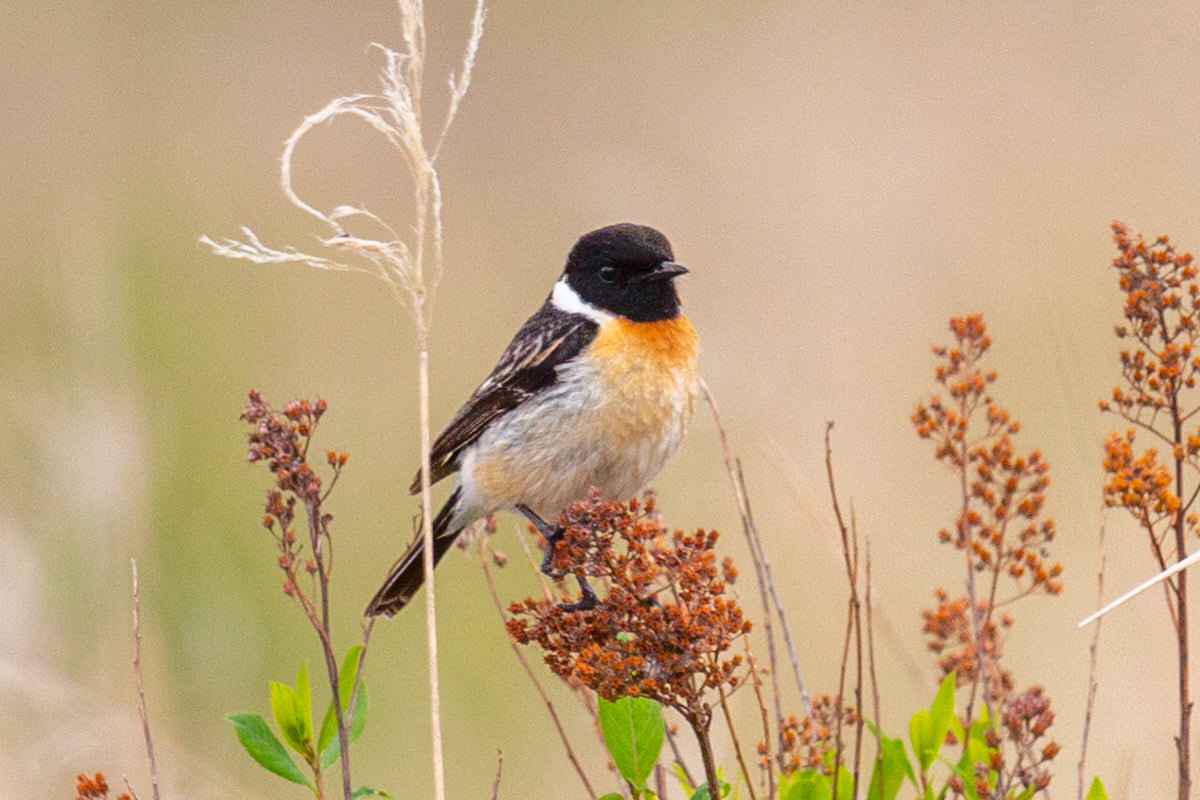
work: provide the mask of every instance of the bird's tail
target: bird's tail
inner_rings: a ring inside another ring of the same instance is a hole
[[[384,616],[391,617],[401,610],[412,598],[424,582],[424,540],[420,531],[401,557],[395,562],[383,584],[366,608],[365,615],[369,617]],[[434,539],[433,558],[436,565],[454,542],[461,528],[448,530],[462,489],[456,488],[433,521],[433,535]]]

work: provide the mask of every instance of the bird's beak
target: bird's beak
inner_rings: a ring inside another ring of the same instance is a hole
[[[655,269],[650,272],[640,275],[633,280],[638,282],[653,281],[662,281],[669,280],[690,272],[687,268],[681,264],[671,261],[663,261]]]

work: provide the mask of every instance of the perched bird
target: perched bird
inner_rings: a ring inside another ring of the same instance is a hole
[[[453,491],[433,521],[434,559],[439,560],[466,526],[500,509],[518,510],[547,533],[546,519],[555,520],[567,505],[585,498],[594,486],[608,499],[628,500],[644,488],[676,450],[691,419],[698,383],[698,335],[682,311],[674,280],[689,271],[675,261],[668,238],[652,228],[625,223],[599,229],[583,235],[569,253],[564,270],[541,308],[521,327],[490,374],[445,427],[431,449],[431,483],[456,473]],[[394,566],[366,610],[367,616],[393,615],[409,602],[423,582],[423,539],[419,534]],[[420,470],[409,491],[420,492]]]

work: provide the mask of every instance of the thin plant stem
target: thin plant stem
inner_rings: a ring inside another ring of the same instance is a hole
[[[506,637],[523,670],[537,691],[550,716],[570,762],[578,775],[589,799],[597,796],[572,747],[553,703],[525,658],[521,649],[511,637]],[[480,562],[493,603],[501,620],[505,620],[504,608],[495,585],[494,577],[488,564],[487,538],[480,535],[479,542]]]
[[[502,775],[503,763],[503,755],[502,751],[498,750],[498,758],[496,775],[493,784],[491,795],[491,800],[497,800]]]
[[[351,780],[348,728],[339,695],[339,671],[337,659],[332,643],[329,602],[329,582],[331,566],[326,567],[326,545],[331,545],[331,540],[324,528],[320,508],[305,503],[309,526],[311,547],[316,567],[321,607],[319,632],[327,674],[332,695],[341,755],[340,763],[344,798],[350,800],[353,790]]]
[[[671,748],[676,764],[682,772],[684,778],[689,785],[695,786],[696,782],[687,766],[686,762],[683,757],[674,733],[670,725],[665,723],[665,736]]]
[[[440,709],[440,692],[438,668],[438,649],[434,573],[434,546],[432,526],[431,465],[431,439],[429,413],[428,333],[425,323],[426,296],[422,290],[417,297],[418,386],[421,462],[421,488],[422,534],[424,539],[425,617],[426,624],[431,725],[431,757],[436,800],[445,800],[445,778]]]
[[[667,797],[667,771],[661,762],[655,764],[654,774],[655,776],[655,790],[657,795],[660,800],[665,800]]]
[[[1098,684],[1096,677],[1101,624],[1098,620],[1089,648],[1088,690],[1083,725],[1080,740],[1080,755],[1077,767],[1077,794],[1078,800],[1083,800],[1085,791],[1085,766],[1089,736]],[[1102,520],[1099,530],[1099,564],[1097,570],[1097,606],[1103,605],[1104,596],[1104,576],[1107,556],[1105,544],[1105,525]]]
[[[874,731],[877,749],[877,763],[880,778],[879,787],[887,786],[884,762],[882,757],[883,749],[881,725],[880,695],[876,670],[872,608],[873,606],[870,540],[867,536],[864,543],[865,549],[865,594],[868,662],[872,694],[873,715],[875,720]]]
[[[701,379],[700,386],[714,419],[718,431],[724,463],[733,487],[745,537],[748,543],[760,594],[760,600],[764,611],[763,624],[768,647],[770,674],[778,735],[782,737],[783,719],[782,698],[778,681],[778,662],[776,654],[776,642],[772,622],[772,601],[782,629],[792,668],[805,713],[812,717],[812,704],[800,672],[798,655],[791,637],[781,599],[750,508],[740,461],[733,456],[726,431],[714,396],[705,381]],[[782,739],[778,756],[782,758]]]
[[[968,601],[972,624],[972,637],[975,649],[976,665],[974,678],[971,684],[964,723],[968,728],[974,719],[974,705],[980,682],[984,677],[985,665],[982,621],[978,606],[974,564],[970,539],[971,533],[968,522],[970,510],[970,496],[968,480],[969,444],[965,438],[959,442],[958,462],[955,466],[958,474],[960,486],[961,509],[958,525],[964,553]],[[965,396],[960,400],[959,411],[960,419],[969,419],[973,409],[969,404],[969,400]]]
[[[723,686],[719,687],[720,704],[730,733],[736,756],[742,774],[746,776],[746,782],[751,800],[757,800],[747,763],[745,761],[730,710],[727,695]]]
[[[750,650],[748,638],[744,645],[746,651],[752,685],[760,711],[764,737],[763,742],[767,750],[764,756],[763,766],[766,772],[766,787],[765,794],[767,798],[775,798],[775,783],[774,762],[770,754],[770,746],[771,732],[768,711],[762,693],[761,683],[756,662]]]
[[[704,766],[706,779],[709,789],[709,797],[715,800],[721,797],[720,784],[710,738],[709,729],[710,715],[704,711],[690,710],[684,715],[696,737]]]
[[[320,241],[326,247],[348,254],[354,263],[298,251],[295,247],[275,248],[264,244],[251,229],[243,227],[244,240],[200,238],[217,254],[258,263],[301,263],[320,269],[367,272],[382,280],[398,299],[407,295],[413,313],[417,349],[418,403],[422,470],[420,479],[426,601],[426,627],[429,670],[432,764],[435,800],[445,799],[433,559],[429,401],[429,332],[432,315],[432,294],[443,272],[442,193],[434,164],[469,86],[486,16],[484,0],[476,0],[471,35],[465,48],[461,70],[450,78],[450,101],[432,149],[427,147],[422,112],[423,79],[427,44],[423,0],[397,0],[405,52],[401,53],[376,44],[386,61],[379,93],[339,96],[317,112],[306,117],[285,142],[280,169],[281,188],[288,200],[332,228],[332,237]],[[414,208],[411,246],[378,216],[363,208],[341,205],[326,214],[303,200],[292,185],[292,162],[297,143],[314,128],[344,114],[361,121],[383,136],[399,153],[412,185]],[[349,217],[363,217],[390,232],[392,239],[376,240],[350,235],[341,222]],[[343,755],[343,774],[347,772],[344,734],[339,726]],[[432,265],[425,264],[429,236],[432,240]],[[316,624],[309,601],[300,601]]]
[[[838,700],[839,705],[843,703],[845,678],[848,665],[850,640],[853,632],[856,644],[856,656],[855,705],[858,715],[853,766],[854,785],[857,787],[861,762],[863,727],[862,702],[863,660],[861,607],[858,592],[858,543],[856,526],[852,510],[850,527],[845,524],[836,489],[832,457],[831,434],[834,423],[831,419],[825,426],[825,455],[827,480],[831,495],[833,509],[840,534],[845,568],[850,587],[850,596],[839,677]],[[835,767],[833,777],[833,792],[836,797],[842,751],[842,713],[839,707],[836,723]]]
[[[154,746],[149,721],[146,703],[141,661],[140,600],[137,563],[135,558],[131,558],[134,649],[133,665],[139,701],[138,705],[148,759],[153,799],[159,800],[158,778]]]

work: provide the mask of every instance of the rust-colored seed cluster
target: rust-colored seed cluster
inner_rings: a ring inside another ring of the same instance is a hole
[[[859,715],[854,708],[842,704],[839,699],[827,694],[819,697],[812,703],[812,715],[799,718],[790,714],[781,723],[779,763],[784,773],[827,764],[827,758],[837,747],[836,735],[839,715],[842,727],[848,729],[859,723]],[[757,747],[761,764],[765,767],[770,757],[770,749],[765,741],[759,741]]]
[[[752,629],[735,599],[726,596],[727,584],[737,576],[731,561],[718,565],[713,549],[719,535],[715,531],[671,532],[653,515],[653,503],[603,501],[594,491],[589,500],[571,505],[562,516],[565,532],[552,557],[555,568],[604,582],[597,607],[574,611],[549,600],[528,598],[509,607],[508,633],[518,642],[539,644],[552,671],[571,682],[579,682],[611,701],[623,696],[647,696],[679,710],[691,720],[707,718],[706,692],[740,683],[743,656],[726,654],[734,640]]]
[[[1049,466],[1039,451],[1019,455],[1013,442],[1021,425],[989,396],[989,389],[997,380],[997,371],[981,369],[980,362],[992,344],[981,314],[952,318],[949,325],[956,344],[933,349],[939,360],[934,377],[943,390],[918,406],[911,417],[918,436],[934,441],[936,457],[959,475],[964,490],[963,505],[952,531],[943,529],[938,537],[967,552],[968,593],[953,598],[943,589],[936,590],[937,607],[921,612],[927,647],[936,654],[943,675],[955,672],[958,685],[979,685],[990,708],[1003,719],[1003,726],[988,729],[989,758],[974,765],[973,794],[982,800],[1009,795],[996,787],[1021,785],[1044,790],[1051,777],[1041,766],[1059,751],[1052,741],[1036,754],[1032,748],[1054,718],[1042,689],[1036,686],[1016,695],[1014,675],[1001,664],[1004,641],[1014,621],[1009,614],[996,611],[998,606],[1035,592],[1057,595],[1062,591],[1062,564],[1050,561],[1048,546],[1056,534],[1053,520],[1044,516],[1045,492],[1049,485]],[[948,784],[957,797],[967,795],[969,776],[953,775]]]
[[[76,777],[76,789],[77,795],[76,800],[107,800],[109,796],[109,787],[103,773],[97,771],[93,776],[89,776],[85,773],[79,773]],[[118,796],[117,800],[131,800],[130,794],[124,792]]]
[[[1011,694],[1015,685],[1012,673],[1000,664],[1006,631],[1013,625],[1013,618],[1008,614],[993,615],[987,613],[989,609],[987,601],[978,601],[978,616],[981,621],[981,635],[977,638],[973,633],[974,618],[970,609],[969,598],[965,595],[951,599],[944,589],[938,588],[935,593],[939,604],[935,610],[926,609],[921,612],[927,648],[939,656],[938,664],[944,676],[955,671],[957,686],[969,685],[975,682],[981,665],[984,673],[982,682],[989,702],[994,703],[1002,700]],[[981,659],[977,642],[981,642],[983,651]]]
[[[985,734],[990,753],[989,761],[975,763],[972,785],[974,796],[981,800],[998,800],[1003,797],[1010,797],[1018,786],[1026,790],[1032,787],[1035,791],[1046,790],[1052,777],[1047,765],[1060,753],[1060,745],[1054,741],[1040,742],[1055,719],[1049,698],[1041,686],[1033,685],[1023,693],[1009,697],[1000,705],[1000,729],[990,727]],[[963,777],[954,774],[947,783],[957,798],[967,796]],[[1002,775],[1007,791],[998,792],[993,784],[996,772]],[[1001,747],[1002,732],[1011,744],[1009,756]]]
[[[1132,235],[1125,224],[1115,220],[1111,225],[1118,252],[1112,263],[1119,276],[1119,285],[1126,296],[1123,312],[1128,324],[1116,327],[1117,338],[1134,340],[1136,346],[1120,351],[1123,385],[1114,387],[1110,401],[1102,401],[1099,406],[1166,438],[1169,452],[1162,454],[1175,463],[1172,471],[1154,447],[1135,454],[1135,428],[1112,432],[1104,443],[1105,501],[1110,506],[1126,508],[1144,527],[1152,531],[1159,522],[1173,520],[1183,504],[1174,483],[1185,462],[1200,467],[1200,430],[1173,429],[1173,419],[1182,421],[1191,415],[1181,402],[1181,393],[1195,387],[1200,365],[1200,354],[1195,353],[1200,334],[1200,280],[1191,253],[1179,253],[1164,234],[1148,244],[1140,234]],[[1188,512],[1183,520],[1188,531],[1196,530],[1197,514]]]
[[[969,495],[968,508],[958,517],[954,531],[941,530],[938,538],[970,550],[975,570],[1005,574],[1016,583],[1021,594],[1037,591],[1060,594],[1062,565],[1048,562],[1047,545],[1055,536],[1054,520],[1043,516],[1046,489],[1049,485],[1049,465],[1038,450],[1022,456],[1015,449],[1013,439],[1021,425],[986,393],[997,378],[996,371],[983,371],[978,363],[992,344],[981,315],[951,318],[950,327],[958,342],[954,347],[934,347],[934,352],[941,360],[934,374],[948,396],[935,395],[917,407],[911,417],[919,437],[934,440],[936,458],[965,473]]]
[[[319,398],[314,401],[303,399],[288,402],[280,412],[269,405],[257,390],[251,390],[241,419],[250,424],[248,459],[251,463],[266,462],[275,478],[275,486],[268,493],[264,508],[263,525],[276,541],[278,552],[277,563],[285,575],[283,593],[308,605],[296,579],[299,568],[312,577],[323,568],[327,579],[332,566],[331,558],[316,558],[319,547],[329,551],[328,527],[333,515],[321,512],[321,504],[328,490],[307,459],[308,449],[317,425],[327,409],[326,400]],[[294,528],[297,501],[304,508],[309,529],[306,533],[315,556],[301,561],[302,541]],[[334,482],[349,458],[345,452],[327,451],[324,459],[332,469]]]

